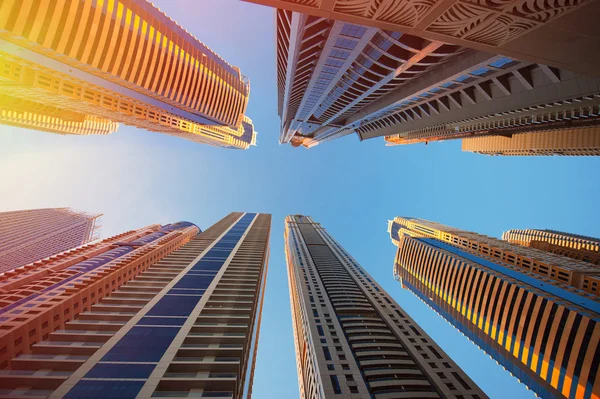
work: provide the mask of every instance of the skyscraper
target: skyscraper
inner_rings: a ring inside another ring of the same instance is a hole
[[[452,0],[446,1],[430,0],[244,0],[249,2],[261,4],[311,16],[393,31],[409,33],[430,40],[434,40],[538,63],[548,63],[556,67],[596,76],[600,63],[600,57],[596,54],[589,54],[588,49],[598,45],[600,33],[595,16],[600,15],[600,4],[596,1],[572,1],[568,2],[505,0],[501,2],[489,0]]]
[[[583,134],[599,123],[600,78],[585,76],[566,68],[564,63],[547,66],[555,51],[543,45],[534,49],[544,51],[546,56],[536,56],[530,61],[521,61],[526,54],[496,55],[478,50],[479,46],[468,40],[449,40],[441,34],[421,36],[417,28],[391,30],[394,24],[374,23],[367,26],[357,25],[366,15],[369,20],[410,10],[436,13],[462,6],[474,14],[480,11],[479,5],[448,2],[438,6],[400,2],[347,1],[311,2],[251,0],[255,2],[277,6],[277,78],[281,129],[280,142],[309,148],[317,144],[354,133],[362,140],[384,136],[387,145],[393,145],[487,136],[510,136],[524,133],[548,135],[539,130],[554,131],[578,128]],[[512,29],[504,25],[511,18],[496,11],[486,13],[485,21],[477,29],[479,39],[497,37],[496,29],[506,29],[517,36],[528,29]],[[467,13],[457,24],[473,27]],[[559,15],[564,9],[551,11],[555,6],[548,5],[548,14]],[[513,2],[508,2],[506,8],[522,7]],[[573,56],[564,60],[571,68]],[[460,28],[447,21],[455,30]],[[433,23],[426,17],[423,23]],[[523,44],[521,37],[514,39]]]
[[[285,234],[286,252],[298,375],[301,398],[351,398],[482,398],[487,397],[456,364],[442,350],[328,233],[321,225],[308,216],[293,215],[286,218]]]
[[[247,398],[251,393],[267,268],[270,214],[232,213],[202,233],[191,223],[181,222],[164,226],[155,225],[118,236],[53,258],[39,265],[32,265],[23,272],[0,282],[4,293],[0,299],[3,328],[0,332],[0,350],[3,368],[9,367],[0,376],[0,396],[4,398],[96,398],[203,397]]]
[[[582,283],[598,276],[597,267],[532,248],[526,248],[499,240],[420,219],[397,216],[388,226],[392,242],[398,247],[394,267],[394,274],[404,287],[409,289],[542,398],[594,398],[600,396],[600,304],[597,291],[579,289]]]
[[[96,238],[95,234],[98,228],[98,218],[102,215],[92,215],[81,212],[76,212],[66,208],[50,208],[46,209],[40,209],[0,212],[0,273],[7,272],[30,263],[38,261],[61,252],[87,243]]]
[[[524,229],[526,230],[511,230],[504,232],[502,238],[507,241],[527,247],[535,248],[560,255],[590,263],[600,266],[600,239],[596,238],[550,230]],[[598,281],[590,282],[594,292],[598,292]]]
[[[32,113],[43,119],[58,114],[63,121],[52,127],[54,131],[75,133],[61,125],[72,123],[82,123],[92,117],[107,121],[118,122],[215,146],[246,149],[255,142],[255,132],[245,114],[250,88],[248,81],[241,73],[146,0],[62,1],[41,0],[36,2],[4,1],[0,7],[0,111],[14,113],[13,105],[18,104],[21,112]]]

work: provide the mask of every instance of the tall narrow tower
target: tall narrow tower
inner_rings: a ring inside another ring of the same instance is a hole
[[[98,227],[98,219],[100,215],[91,215],[80,212],[75,212],[67,208],[50,208],[4,212],[0,212],[0,273],[7,272],[25,265],[87,243],[95,238],[95,233]]]
[[[251,394],[269,251],[270,214],[232,213],[202,233],[191,223],[183,222],[127,233],[90,249],[83,248],[50,261],[54,266],[33,265],[11,281],[4,282],[7,293],[0,298],[0,315],[11,318],[10,329],[0,331],[0,353],[9,355],[1,366],[10,368],[0,375],[0,398],[111,398],[192,397],[249,398]],[[28,310],[26,321],[20,316]]]
[[[479,399],[487,397],[448,356],[320,225],[308,216],[295,215],[286,217],[285,235],[287,263],[298,374],[301,398],[412,398],[462,398]]]
[[[599,273],[595,266],[534,248],[529,248],[420,219],[398,216],[387,226],[392,242],[398,247],[394,267],[395,277],[407,288],[414,293],[542,398],[597,398],[600,394],[600,303],[596,293],[583,287],[591,281],[597,281]]]

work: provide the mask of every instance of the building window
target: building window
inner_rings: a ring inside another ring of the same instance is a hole
[[[333,370],[335,369],[333,364],[328,364],[327,367],[328,370]]]
[[[323,347],[323,349],[324,355],[326,360],[332,360],[330,352],[328,348],[329,347]]]
[[[335,394],[342,394],[341,389],[337,376],[333,375],[330,375],[330,378],[332,383],[333,389]]]

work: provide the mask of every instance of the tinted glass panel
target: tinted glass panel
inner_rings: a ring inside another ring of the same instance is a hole
[[[165,325],[180,326],[184,324],[187,318],[178,318],[156,317],[144,317],[135,325]]]
[[[206,289],[210,284],[214,278],[213,276],[205,276],[189,275],[189,274],[184,276],[177,282],[173,288],[202,288]]]
[[[144,385],[144,381],[93,381],[81,380],[63,397],[67,399],[93,398],[102,399],[117,399],[135,398]]]
[[[158,362],[165,352],[178,332],[179,328],[159,327],[143,327],[135,326],[112,348],[109,351],[102,359],[102,361],[135,362]]]
[[[202,296],[190,296],[170,295],[166,295],[159,300],[147,314],[151,316],[189,316],[189,315],[199,301]]]
[[[139,364],[131,365],[133,364],[97,363],[85,376],[85,378],[145,378],[149,377],[155,367],[155,364]]]

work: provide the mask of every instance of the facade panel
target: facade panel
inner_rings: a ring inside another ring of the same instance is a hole
[[[496,51],[485,52],[465,41],[445,41],[438,35],[430,35],[413,27],[406,29],[377,21],[383,14],[392,13],[390,2],[363,1],[350,4],[341,0],[326,2],[315,2],[314,6],[302,1],[250,0],[256,2],[277,7],[276,25],[278,107],[281,123],[280,142],[310,148],[320,143],[355,133],[362,140],[384,136],[387,145],[411,144],[463,138],[472,143],[472,136],[498,141],[516,135],[512,142],[517,143],[530,133],[537,139],[549,135],[556,135],[554,152],[568,154],[594,154],[593,138],[576,145],[576,151],[569,134],[561,131],[577,128],[593,130],[599,123],[600,81],[595,72],[588,73],[589,77],[563,65],[547,66],[548,57],[525,58]],[[507,16],[491,12],[485,16],[487,21],[501,18],[492,26],[481,27],[483,35],[492,34]],[[411,7],[404,3],[396,11],[401,14]],[[447,2],[432,9],[441,10],[451,4]],[[351,14],[350,9],[356,10],[363,18]],[[532,134],[541,130],[553,131],[538,135]],[[517,7],[516,2],[505,7]]]
[[[401,2],[372,0],[245,0],[251,2],[309,15],[392,31],[407,32],[425,38],[510,57],[536,62],[548,63],[557,67],[590,75],[597,75],[600,59],[596,54],[585,54],[586,50],[597,46],[600,33],[594,18],[600,11],[600,4],[595,1],[576,1],[565,3],[546,1],[533,1],[508,0],[501,3],[485,0],[478,1],[462,0],[441,1],[437,0],[405,0]]]

